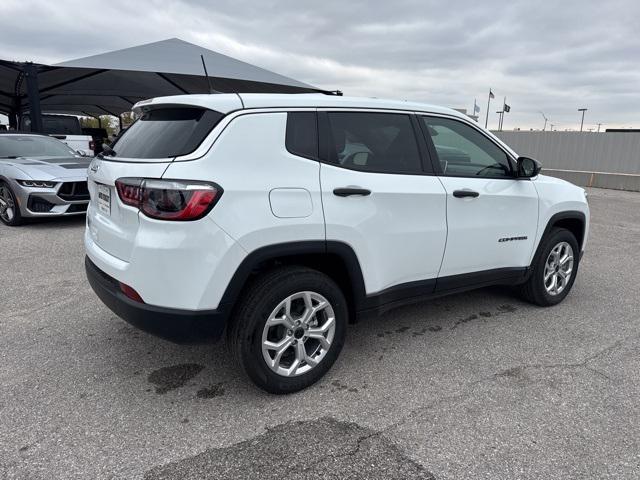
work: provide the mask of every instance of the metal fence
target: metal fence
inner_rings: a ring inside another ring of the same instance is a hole
[[[543,173],[564,178],[580,185],[640,191],[640,133],[631,132],[627,133],[559,132],[504,132],[493,132],[522,156],[530,156],[539,160],[543,165]]]

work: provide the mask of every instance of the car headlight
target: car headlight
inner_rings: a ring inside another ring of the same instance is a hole
[[[27,180],[17,180],[17,182],[21,185],[26,187],[47,188],[53,188],[56,186],[56,182],[45,181]]]

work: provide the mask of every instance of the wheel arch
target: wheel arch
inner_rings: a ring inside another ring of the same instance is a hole
[[[0,181],[2,181],[10,185],[12,180],[8,177],[7,176],[0,173]]]
[[[355,321],[356,313],[363,304],[366,296],[363,276],[357,256],[350,245],[337,241],[300,241],[298,242],[289,242],[262,247],[251,252],[241,263],[236,270],[224,293],[220,302],[221,307],[231,311],[248,283],[258,274],[281,265],[300,265],[315,269],[324,273],[334,280],[342,290],[348,302],[349,313],[351,322]]]
[[[539,239],[537,249],[539,249],[543,240],[554,227],[564,228],[570,231],[576,238],[580,249],[583,247],[586,227],[586,216],[583,212],[575,210],[570,211],[565,211],[556,213],[550,217],[542,234]]]

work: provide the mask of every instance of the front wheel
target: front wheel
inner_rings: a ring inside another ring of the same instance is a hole
[[[520,288],[521,294],[526,300],[541,306],[551,306],[559,303],[567,296],[573,285],[576,277],[579,260],[579,248],[576,238],[570,231],[563,228],[554,228],[542,241],[532,265],[532,269],[529,279]]]
[[[348,316],[346,299],[337,284],[330,278],[321,272],[301,267],[282,267],[265,274],[252,283],[244,294],[232,321],[228,336],[229,345],[236,359],[246,373],[257,386],[271,393],[289,393],[303,389],[315,383],[329,370],[341,351],[344,341]]]
[[[11,226],[17,226],[21,224],[22,220],[19,207],[15,196],[6,182],[0,180],[0,221],[6,225]]]

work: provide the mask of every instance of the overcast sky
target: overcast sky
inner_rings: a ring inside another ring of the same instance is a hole
[[[640,127],[640,2],[636,0],[581,1],[563,0],[514,1],[400,0],[377,2],[338,0],[273,0],[251,1],[238,0],[146,1],[0,0],[0,58],[53,63],[173,37],[177,37],[323,88],[344,90],[345,94],[409,99],[471,110],[475,98],[480,106],[483,125],[489,87],[496,93],[489,114],[489,128],[495,128],[504,95],[512,109],[505,119],[505,129],[543,127],[542,111],[558,129],[579,128],[579,107],[586,107],[585,129],[603,126]]]

